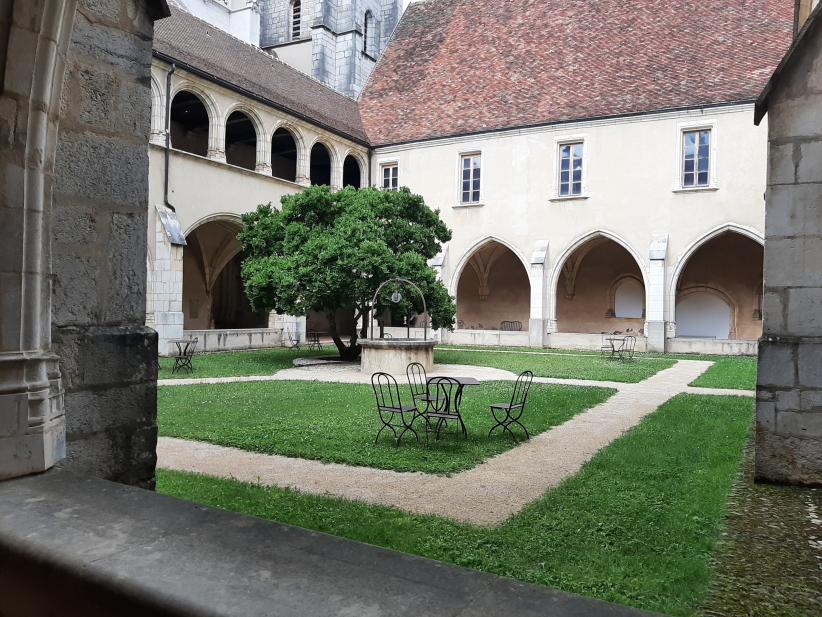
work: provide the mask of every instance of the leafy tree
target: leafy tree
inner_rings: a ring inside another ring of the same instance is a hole
[[[244,229],[238,236],[246,256],[241,269],[245,290],[254,310],[297,315],[315,311],[327,314],[333,339],[343,359],[356,359],[361,351],[357,339],[367,336],[372,299],[380,284],[395,277],[407,278],[421,287],[433,328],[452,328],[456,309],[453,300],[426,261],[438,253],[441,244],[450,240],[451,234],[436,211],[431,210],[420,196],[403,189],[395,192],[348,188],[335,192],[326,187],[312,187],[299,194],[283,197],[281,210],[276,210],[271,204],[258,206],[257,210],[243,216]],[[337,309],[352,310],[355,324],[362,317],[363,328],[357,333],[355,325],[349,332],[340,332],[336,317]],[[422,312],[421,303],[410,289],[403,291],[402,310]],[[387,284],[377,307],[377,313],[388,305],[387,298],[395,289]]]

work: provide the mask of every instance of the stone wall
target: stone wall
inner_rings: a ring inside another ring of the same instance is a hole
[[[51,325],[54,351],[60,356],[67,429],[67,459],[61,464],[70,469],[132,484],[152,486],[156,459],[156,333],[145,327],[148,178],[148,139],[150,120],[150,72],[153,23],[145,3],[137,0],[79,0],[67,59],[56,160],[52,220],[52,275],[53,303]]]
[[[775,78],[773,89],[768,97],[770,151],[766,222],[764,310],[764,335],[760,343],[756,427],[756,475],[759,480],[806,484],[822,484],[822,207],[822,34],[818,18],[793,54],[785,69]]]

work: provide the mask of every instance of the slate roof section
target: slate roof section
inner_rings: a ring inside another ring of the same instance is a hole
[[[360,110],[367,135],[375,146],[511,128],[755,100],[792,41],[794,0],[426,0],[410,5],[360,99]]]
[[[340,94],[258,49],[172,5],[172,15],[155,23],[154,55],[162,59],[176,61],[179,66],[277,108],[360,143],[367,143],[367,138],[362,125],[356,101]]]

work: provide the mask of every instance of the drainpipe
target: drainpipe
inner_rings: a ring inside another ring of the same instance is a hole
[[[164,205],[173,212],[176,212],[175,208],[170,204],[168,199],[169,191],[169,182],[170,150],[171,145],[170,134],[170,115],[171,101],[170,97],[171,85],[171,78],[176,69],[176,64],[172,62],[171,68],[166,77],[166,93],[165,128],[166,132],[165,141],[165,151],[164,155],[165,159],[164,178]]]

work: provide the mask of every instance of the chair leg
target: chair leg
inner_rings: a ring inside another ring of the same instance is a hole
[[[394,428],[391,424],[387,423],[383,423],[383,425],[379,430],[375,439],[375,445],[377,444],[380,436],[383,431],[387,428],[391,429],[392,432],[396,441],[397,437],[397,434]]]

